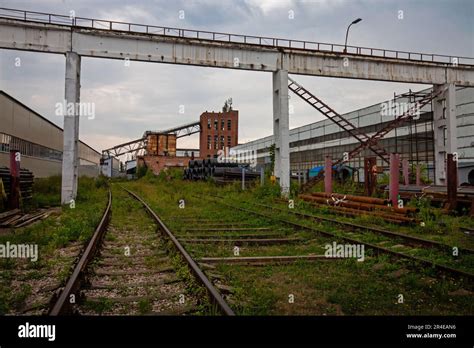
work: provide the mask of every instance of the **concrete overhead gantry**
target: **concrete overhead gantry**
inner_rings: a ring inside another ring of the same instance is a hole
[[[80,103],[80,71],[81,57],[91,57],[211,67],[270,72],[273,76],[273,126],[276,143],[275,173],[279,180],[283,195],[288,195],[290,170],[289,161],[289,142],[288,74],[293,74],[426,84],[431,84],[438,88],[450,87],[435,103],[436,166],[439,180],[443,179],[444,167],[444,154],[456,151],[456,125],[454,91],[454,86],[474,86],[474,58],[405,52],[363,47],[348,46],[324,43],[191,30],[94,19],[28,11],[0,8],[0,48],[61,54],[66,55],[66,86],[65,95],[67,103]],[[68,203],[77,196],[77,181],[79,116],[76,107],[74,115],[64,115],[64,137],[62,203]],[[445,145],[443,132],[446,127],[448,140]]]

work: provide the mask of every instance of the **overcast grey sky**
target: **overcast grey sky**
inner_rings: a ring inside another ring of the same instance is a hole
[[[474,57],[474,0],[420,0],[400,1],[378,0],[318,0],[314,1],[294,0],[216,0],[188,1],[76,0],[0,0],[1,7],[5,7],[69,15],[69,10],[74,10],[77,16],[195,29],[337,43],[344,43],[346,27],[353,19],[360,17],[364,20],[351,28],[348,44],[389,49]],[[87,58],[82,59],[81,102],[95,102],[96,116],[94,120],[81,119],[80,138],[99,151],[125,141],[140,137],[146,129],[164,129],[196,120],[203,111],[219,111],[227,98],[232,96],[234,108],[238,110],[240,119],[239,138],[240,143],[272,134],[271,73],[266,73],[149,63],[131,62],[129,67],[125,67],[122,61]],[[62,127],[62,117],[54,116],[55,104],[64,99],[65,56],[15,51],[0,50],[0,88]],[[396,93],[427,88],[422,85],[300,76],[295,76],[297,80],[341,113],[384,101]],[[292,128],[323,119],[316,111],[295,96],[290,96],[294,111],[289,122]],[[179,139],[178,147],[198,147],[197,136]],[[21,67],[14,67],[17,56],[21,59]],[[179,113],[179,105],[184,105],[184,114]],[[294,11],[294,19],[289,18],[289,10]],[[180,19],[180,10],[184,11],[185,19]],[[398,18],[399,10],[403,11],[403,19]]]

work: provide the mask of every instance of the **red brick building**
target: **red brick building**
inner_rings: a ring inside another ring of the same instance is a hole
[[[189,157],[184,157],[153,155],[147,155],[143,156],[137,156],[137,166],[139,167],[145,165],[157,176],[163,169],[168,168],[185,168],[189,162],[193,158]]]
[[[238,144],[238,110],[231,110],[226,112],[204,112],[200,117],[200,124],[201,128],[200,139],[200,158],[213,158],[218,156],[218,151],[223,150],[227,147],[230,148]]]

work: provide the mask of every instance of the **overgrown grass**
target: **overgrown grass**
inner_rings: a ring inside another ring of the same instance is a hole
[[[77,199],[74,206],[68,205],[62,206],[60,216],[53,216],[38,223],[15,231],[15,234],[0,237],[0,242],[4,242],[8,240],[12,243],[33,243],[45,247],[54,248],[66,245],[69,242],[80,240],[87,240],[92,234],[101,217],[106,205],[107,199],[106,182],[94,178],[81,177],[79,180]],[[60,180],[57,177],[43,181],[39,185],[42,191],[40,200],[44,202],[52,202],[61,197],[56,196],[61,184]]]
[[[102,178],[97,179],[81,177],[79,182],[77,199],[74,206],[70,205],[63,205],[58,212],[54,213],[44,220],[32,225],[14,230],[14,233],[0,235],[0,245],[9,242],[13,244],[38,244],[38,261],[28,264],[28,268],[34,270],[28,278],[30,279],[35,273],[41,276],[47,273],[61,262],[60,260],[52,257],[57,249],[67,245],[72,242],[85,242],[91,237],[101,218],[107,202],[107,182]],[[0,314],[16,310],[29,294],[28,287],[19,292],[12,291],[12,281],[23,281],[13,274],[17,267],[21,269],[21,260],[15,259],[1,260],[0,305]],[[60,193],[61,181],[59,176],[50,178],[37,180],[35,186],[34,201],[39,206],[45,206],[58,205],[60,201]],[[56,276],[60,282],[66,278],[69,272],[68,266],[62,266]],[[11,271],[11,277],[5,278],[4,265]]]
[[[439,277],[430,270],[423,271],[409,264],[366,250],[366,259],[363,263],[350,260],[311,262],[301,262],[285,266],[250,267],[246,266],[218,266],[217,271],[221,273],[226,283],[235,289],[231,299],[232,307],[239,314],[250,315],[296,314],[405,315],[427,314],[440,315],[452,314],[457,315],[473,312],[473,303],[468,296],[452,296],[448,293],[463,287],[460,283]],[[141,195],[162,218],[174,233],[184,236],[193,235],[185,228],[196,227],[196,223],[184,221],[180,217],[194,217],[219,222],[231,221],[248,223],[254,226],[270,226],[272,231],[306,238],[307,242],[295,245],[259,246],[242,246],[240,255],[271,255],[320,254],[326,242],[332,242],[331,238],[319,236],[311,232],[298,232],[266,219],[220,205],[220,200],[211,200],[200,198],[214,195],[225,196],[224,202],[252,209],[259,209],[245,204],[244,201],[274,205],[287,209],[288,203],[275,201],[280,195],[279,186],[268,183],[261,187],[257,183],[243,192],[239,183],[225,186],[218,186],[205,182],[185,182],[176,177],[165,175],[158,177],[146,177],[125,185]],[[321,215],[327,215],[333,219],[386,228],[405,233],[419,234],[433,239],[442,238],[444,242],[458,241],[459,247],[466,244],[461,242],[465,237],[459,234],[456,222],[461,223],[461,219],[444,216],[439,210],[423,205],[420,217],[428,222],[424,229],[414,226],[401,227],[370,217],[350,218],[331,214],[327,209],[314,207],[304,202],[296,201],[295,210]],[[186,249],[196,258],[207,256],[233,256],[233,244],[221,243],[200,245],[186,244]],[[274,210],[264,212],[309,226],[332,232],[337,236],[342,236],[346,231],[334,224],[316,222]],[[376,243],[388,239],[372,233],[368,233],[353,238],[362,238],[366,242]],[[420,255],[442,263],[449,260],[422,248]],[[359,186],[348,187],[338,186],[342,193],[357,192]],[[404,294],[405,304],[396,303],[398,294]],[[295,304],[288,302],[288,294],[295,294]],[[179,209],[179,199],[185,200],[185,208]],[[396,272],[407,268],[411,270],[400,275]],[[392,245],[401,242],[392,240]],[[437,231],[439,225],[443,231]]]

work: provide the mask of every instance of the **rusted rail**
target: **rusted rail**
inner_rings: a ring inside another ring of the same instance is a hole
[[[298,238],[231,238],[180,238],[179,240],[184,243],[195,244],[206,244],[227,243],[231,243],[234,245],[271,245],[286,244],[299,243],[304,241],[304,239]]]
[[[328,257],[324,255],[299,255],[289,256],[283,255],[285,256],[263,256],[245,257],[241,256],[237,257],[203,257],[197,261],[202,262],[208,264],[240,264],[257,265],[280,264],[289,264],[301,261],[325,261],[338,260],[345,259],[342,257]]]
[[[232,316],[236,315],[233,311],[222,297],[218,291],[189,254],[178,240],[158,216],[142,198],[133,192],[124,188],[124,190],[141,203],[147,211],[160,227],[160,231],[168,238],[170,239],[189,267],[196,278],[207,290],[211,302],[217,306],[223,315]]]
[[[423,268],[432,268],[439,272],[442,272],[449,275],[466,279],[470,281],[474,281],[474,274],[447,266],[439,264],[429,260],[395,251],[375,244],[348,237],[337,235],[328,231],[317,228],[288,220],[274,215],[276,214],[270,214],[270,215],[258,212],[227,203],[221,200],[219,204],[226,206],[230,208],[251,214],[264,217],[271,220],[278,221],[294,228],[315,232],[320,235],[332,238],[353,244],[362,244],[378,253],[384,253],[402,259],[407,259],[423,266]],[[201,198],[215,201],[215,196],[210,197],[200,196]]]
[[[368,226],[347,222],[337,220],[306,213],[299,212],[291,210],[287,210],[272,206],[259,203],[255,203],[245,202],[253,205],[265,207],[269,209],[285,212],[305,218],[337,224],[346,227],[348,227],[353,230],[367,230],[374,233],[384,235],[393,238],[398,238],[410,245],[416,246],[421,245],[434,248],[445,251],[451,251],[453,246],[448,245],[440,242],[407,235],[405,234]],[[458,248],[460,253],[473,254],[474,250],[465,248]]]
[[[102,218],[79,261],[75,267],[73,272],[48,315],[55,316],[71,313],[71,306],[70,297],[80,289],[84,274],[88,264],[94,257],[103,239],[104,233],[106,230],[110,219],[112,199],[112,195],[109,188],[108,195],[108,202]]]

